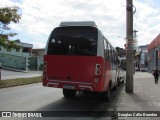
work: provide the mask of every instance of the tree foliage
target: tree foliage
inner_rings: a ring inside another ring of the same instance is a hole
[[[126,55],[126,51],[122,48],[118,47],[114,48],[117,50],[118,56],[122,57]]]
[[[15,43],[16,40],[12,40],[11,42],[10,38],[15,36],[16,35],[18,34],[16,33],[8,32],[10,29],[9,24],[14,23],[18,23],[21,18],[20,14],[18,14],[18,9],[20,9],[16,6],[12,7],[1,7],[0,10],[0,46],[2,46],[6,48],[16,48],[18,47]]]

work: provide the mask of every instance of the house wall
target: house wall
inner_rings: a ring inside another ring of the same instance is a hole
[[[22,51],[22,47],[17,53],[16,49],[11,49],[11,51],[7,51],[7,49],[5,49],[5,48],[1,46],[1,48],[0,53],[5,54],[18,56],[29,57],[31,56],[31,53],[25,52]]]
[[[44,61],[43,59],[44,57],[44,51],[40,51],[38,54],[38,63],[39,69],[42,69]]]
[[[31,57],[32,54],[30,50],[31,50],[33,45],[29,44],[25,44],[27,43],[21,45],[24,45],[20,47],[22,48],[18,49],[20,50],[12,49],[9,51],[3,47],[1,45],[0,48],[0,62],[2,65],[2,67],[12,68],[17,69],[24,70],[28,70],[29,63],[28,62],[28,58]],[[31,49],[28,51],[23,51],[26,49]]]
[[[37,70],[37,66],[38,68],[37,63],[37,57],[30,57],[30,61],[29,68],[31,70]]]
[[[135,66],[137,70],[144,71],[148,71],[148,48],[147,50],[148,45],[142,45],[144,46],[139,46],[139,49],[135,55]]]
[[[44,57],[45,50],[44,49],[33,49],[33,56],[32,57],[36,57],[37,58],[37,62],[36,63],[34,62],[36,65],[37,66],[37,69],[36,70],[42,70],[43,69],[43,57]],[[35,65],[34,65],[35,66]],[[35,68],[35,67],[34,68]]]
[[[150,49],[149,56],[149,71],[153,71],[152,70],[156,68],[154,67],[158,67],[160,70],[160,58],[159,54],[160,50],[160,46],[158,45],[157,47],[151,50]],[[156,54],[156,50],[158,50],[158,54]],[[158,61],[156,58],[158,55]],[[156,65],[156,63],[157,63],[157,64]]]
[[[148,52],[144,51],[142,51],[140,57],[140,70],[143,70],[148,71]]]
[[[150,44],[148,47],[148,51],[149,63],[149,69],[150,73],[154,68],[155,70],[155,66],[156,68],[157,66],[160,71],[160,33]],[[157,50],[157,54],[156,52]]]
[[[26,70],[26,59],[27,58],[13,55],[11,55],[0,53],[0,62],[4,68],[5,67],[14,68],[15,69]]]

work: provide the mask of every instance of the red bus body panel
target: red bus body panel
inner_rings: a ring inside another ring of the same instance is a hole
[[[111,65],[109,62],[105,62],[105,61],[102,57],[92,56],[70,56],[52,55],[46,55],[44,56],[44,60],[46,63],[46,69],[43,73],[43,86],[60,88],[64,88],[64,85],[69,85],[74,86],[74,90],[95,91],[106,91],[108,88],[109,81],[111,78],[110,71],[111,73]],[[101,74],[97,76],[95,75],[96,65],[96,64],[100,64],[101,66],[100,71],[101,69]],[[97,83],[95,79],[99,79]]]

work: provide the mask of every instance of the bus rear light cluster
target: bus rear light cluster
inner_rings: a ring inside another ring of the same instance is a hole
[[[100,82],[98,78],[95,78],[94,81],[93,86],[96,87],[97,87],[98,83]]]
[[[44,70],[43,68],[44,72],[47,72],[47,63],[48,62],[44,61]]]
[[[96,69],[101,69],[101,65],[100,64],[96,64]]]
[[[98,76],[101,74],[101,70],[99,69],[101,69],[101,65],[100,64],[96,64],[96,68],[95,75]]]
[[[101,73],[101,71],[100,70],[96,70],[95,75],[100,75]]]

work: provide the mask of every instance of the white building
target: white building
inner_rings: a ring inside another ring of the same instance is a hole
[[[22,70],[28,70],[29,66],[29,59],[32,55],[32,50],[33,46],[32,44],[24,43],[17,41],[16,45],[17,44],[19,47],[20,45],[20,48],[14,49],[5,49],[4,47],[0,46],[0,62],[2,65],[2,67],[7,68],[17,69]]]

